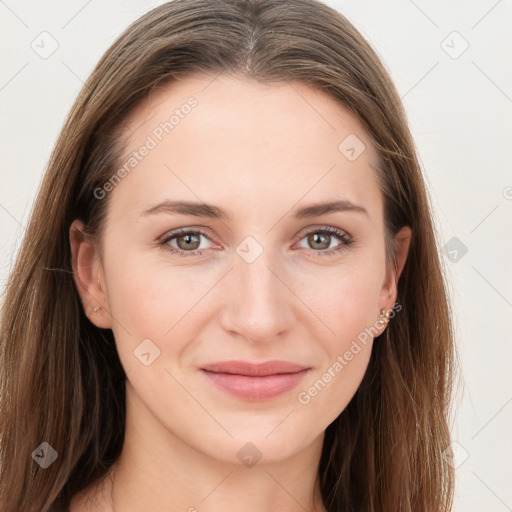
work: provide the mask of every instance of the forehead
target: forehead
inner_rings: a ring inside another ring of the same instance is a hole
[[[378,215],[380,208],[380,196],[375,177],[378,156],[360,121],[346,107],[318,89],[296,82],[280,82],[264,84],[254,80],[223,75],[216,77],[200,75],[179,80],[154,90],[129,116],[126,134],[128,144],[124,163],[144,146],[149,147],[130,169],[129,176],[117,187],[116,194],[128,186],[137,191],[136,204],[141,207],[163,196],[179,199],[191,199],[214,203],[233,204],[234,196],[244,198],[243,205],[249,206],[279,198],[284,207],[290,207],[304,198],[304,203],[339,197],[357,203],[365,202]]]

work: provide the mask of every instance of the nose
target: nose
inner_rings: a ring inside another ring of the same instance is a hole
[[[281,335],[296,325],[298,315],[296,309],[300,302],[293,292],[293,288],[290,284],[291,278],[277,258],[271,257],[271,250],[263,250],[260,256],[252,262],[236,255],[234,261],[234,267],[226,278],[228,281],[220,315],[221,325],[224,330],[230,333],[253,343],[258,343],[275,340],[277,336]]]

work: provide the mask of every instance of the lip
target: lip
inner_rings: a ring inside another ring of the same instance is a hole
[[[208,364],[201,368],[202,373],[220,389],[235,397],[250,400],[267,400],[278,396],[294,388],[304,377],[309,371],[309,367],[286,361],[275,360],[257,364],[244,361],[225,361]]]

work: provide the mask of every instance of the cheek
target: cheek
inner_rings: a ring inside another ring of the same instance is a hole
[[[182,351],[180,341],[188,338],[182,331],[185,326],[190,326],[185,316],[197,300],[188,287],[184,273],[174,269],[157,269],[153,263],[129,255],[125,252],[122,258],[109,260],[117,262],[106,267],[105,272],[108,289],[108,298],[114,335],[119,355],[127,374],[133,369],[143,367],[137,352],[150,353],[150,359],[155,358],[152,367],[158,367],[169,361],[169,356],[174,357]],[[172,337],[172,356],[169,352],[169,341]]]
[[[136,331],[140,334],[146,335],[150,333],[162,337],[185,312],[191,307],[189,303],[196,294],[194,289],[200,287],[197,282],[200,278],[190,279],[194,276],[190,271],[179,266],[165,265],[165,259],[157,260],[149,253],[145,254],[136,252],[130,253],[129,248],[116,253],[111,253],[106,277],[109,290],[108,297],[112,315],[127,324],[127,329]]]
[[[306,409],[305,413],[311,418],[317,418],[325,429],[344,410],[358,389],[367,369],[370,360],[375,332],[371,330],[376,323],[376,319],[370,320],[367,312],[362,311],[352,305],[337,316],[338,320],[332,320],[331,325],[335,332],[329,339],[324,340],[323,344],[324,358],[310,379],[302,386],[297,397],[298,402]]]
[[[134,361],[134,351],[144,339],[151,339],[162,353],[159,363],[177,358],[186,348],[186,340],[181,345],[179,340],[195,339],[201,329],[202,321],[209,317],[216,308],[206,296],[214,286],[218,294],[220,289],[215,286],[219,278],[217,270],[207,265],[203,269],[166,264],[163,258],[157,262],[136,252],[130,253],[129,247],[111,246],[106,271],[109,304],[113,320],[113,329],[121,359],[127,372],[139,362]],[[352,263],[335,268],[318,267],[313,271],[290,274],[286,280],[296,294],[307,307],[301,316],[303,325],[313,339],[324,340],[317,346],[326,367],[332,364],[350,348],[352,341],[377,321],[378,286],[378,265],[365,265],[362,257]],[[347,376],[353,374],[355,380],[364,370],[364,353],[343,373]],[[169,342],[172,338],[172,355],[169,351]],[[297,301],[290,296],[290,303]]]
[[[380,276],[377,265],[367,267],[363,265],[347,265],[337,269],[333,269],[329,272],[310,274],[307,279],[301,283],[300,288],[296,289],[304,301],[329,329],[330,349],[331,354],[334,348],[341,349],[346,341],[357,335],[359,331],[372,324],[378,319],[378,304],[380,288]]]
[[[326,280],[321,294],[318,287],[313,293],[311,286],[307,286],[309,295],[306,303],[314,305],[310,308],[315,311],[329,330],[328,336],[322,336],[322,350],[324,354],[321,365],[308,382],[301,387],[297,401],[309,410],[307,414],[322,419],[325,427],[336,418],[345,408],[356,392],[365,374],[371,355],[373,337],[377,334],[379,278],[374,269],[357,269],[353,267]]]

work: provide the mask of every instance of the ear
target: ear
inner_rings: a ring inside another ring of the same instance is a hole
[[[102,264],[97,246],[92,239],[85,234],[84,226],[83,222],[79,220],[74,220],[70,227],[69,234],[72,257],[72,265],[74,280],[86,314],[92,323],[101,328],[112,328],[110,311],[107,297]],[[92,311],[97,307],[100,307],[96,312]]]
[[[409,251],[412,234],[411,228],[408,226],[403,226],[395,236],[396,265],[386,277],[386,281],[382,288],[379,303],[379,307],[388,310],[392,309],[396,301],[398,281],[406,262]]]

